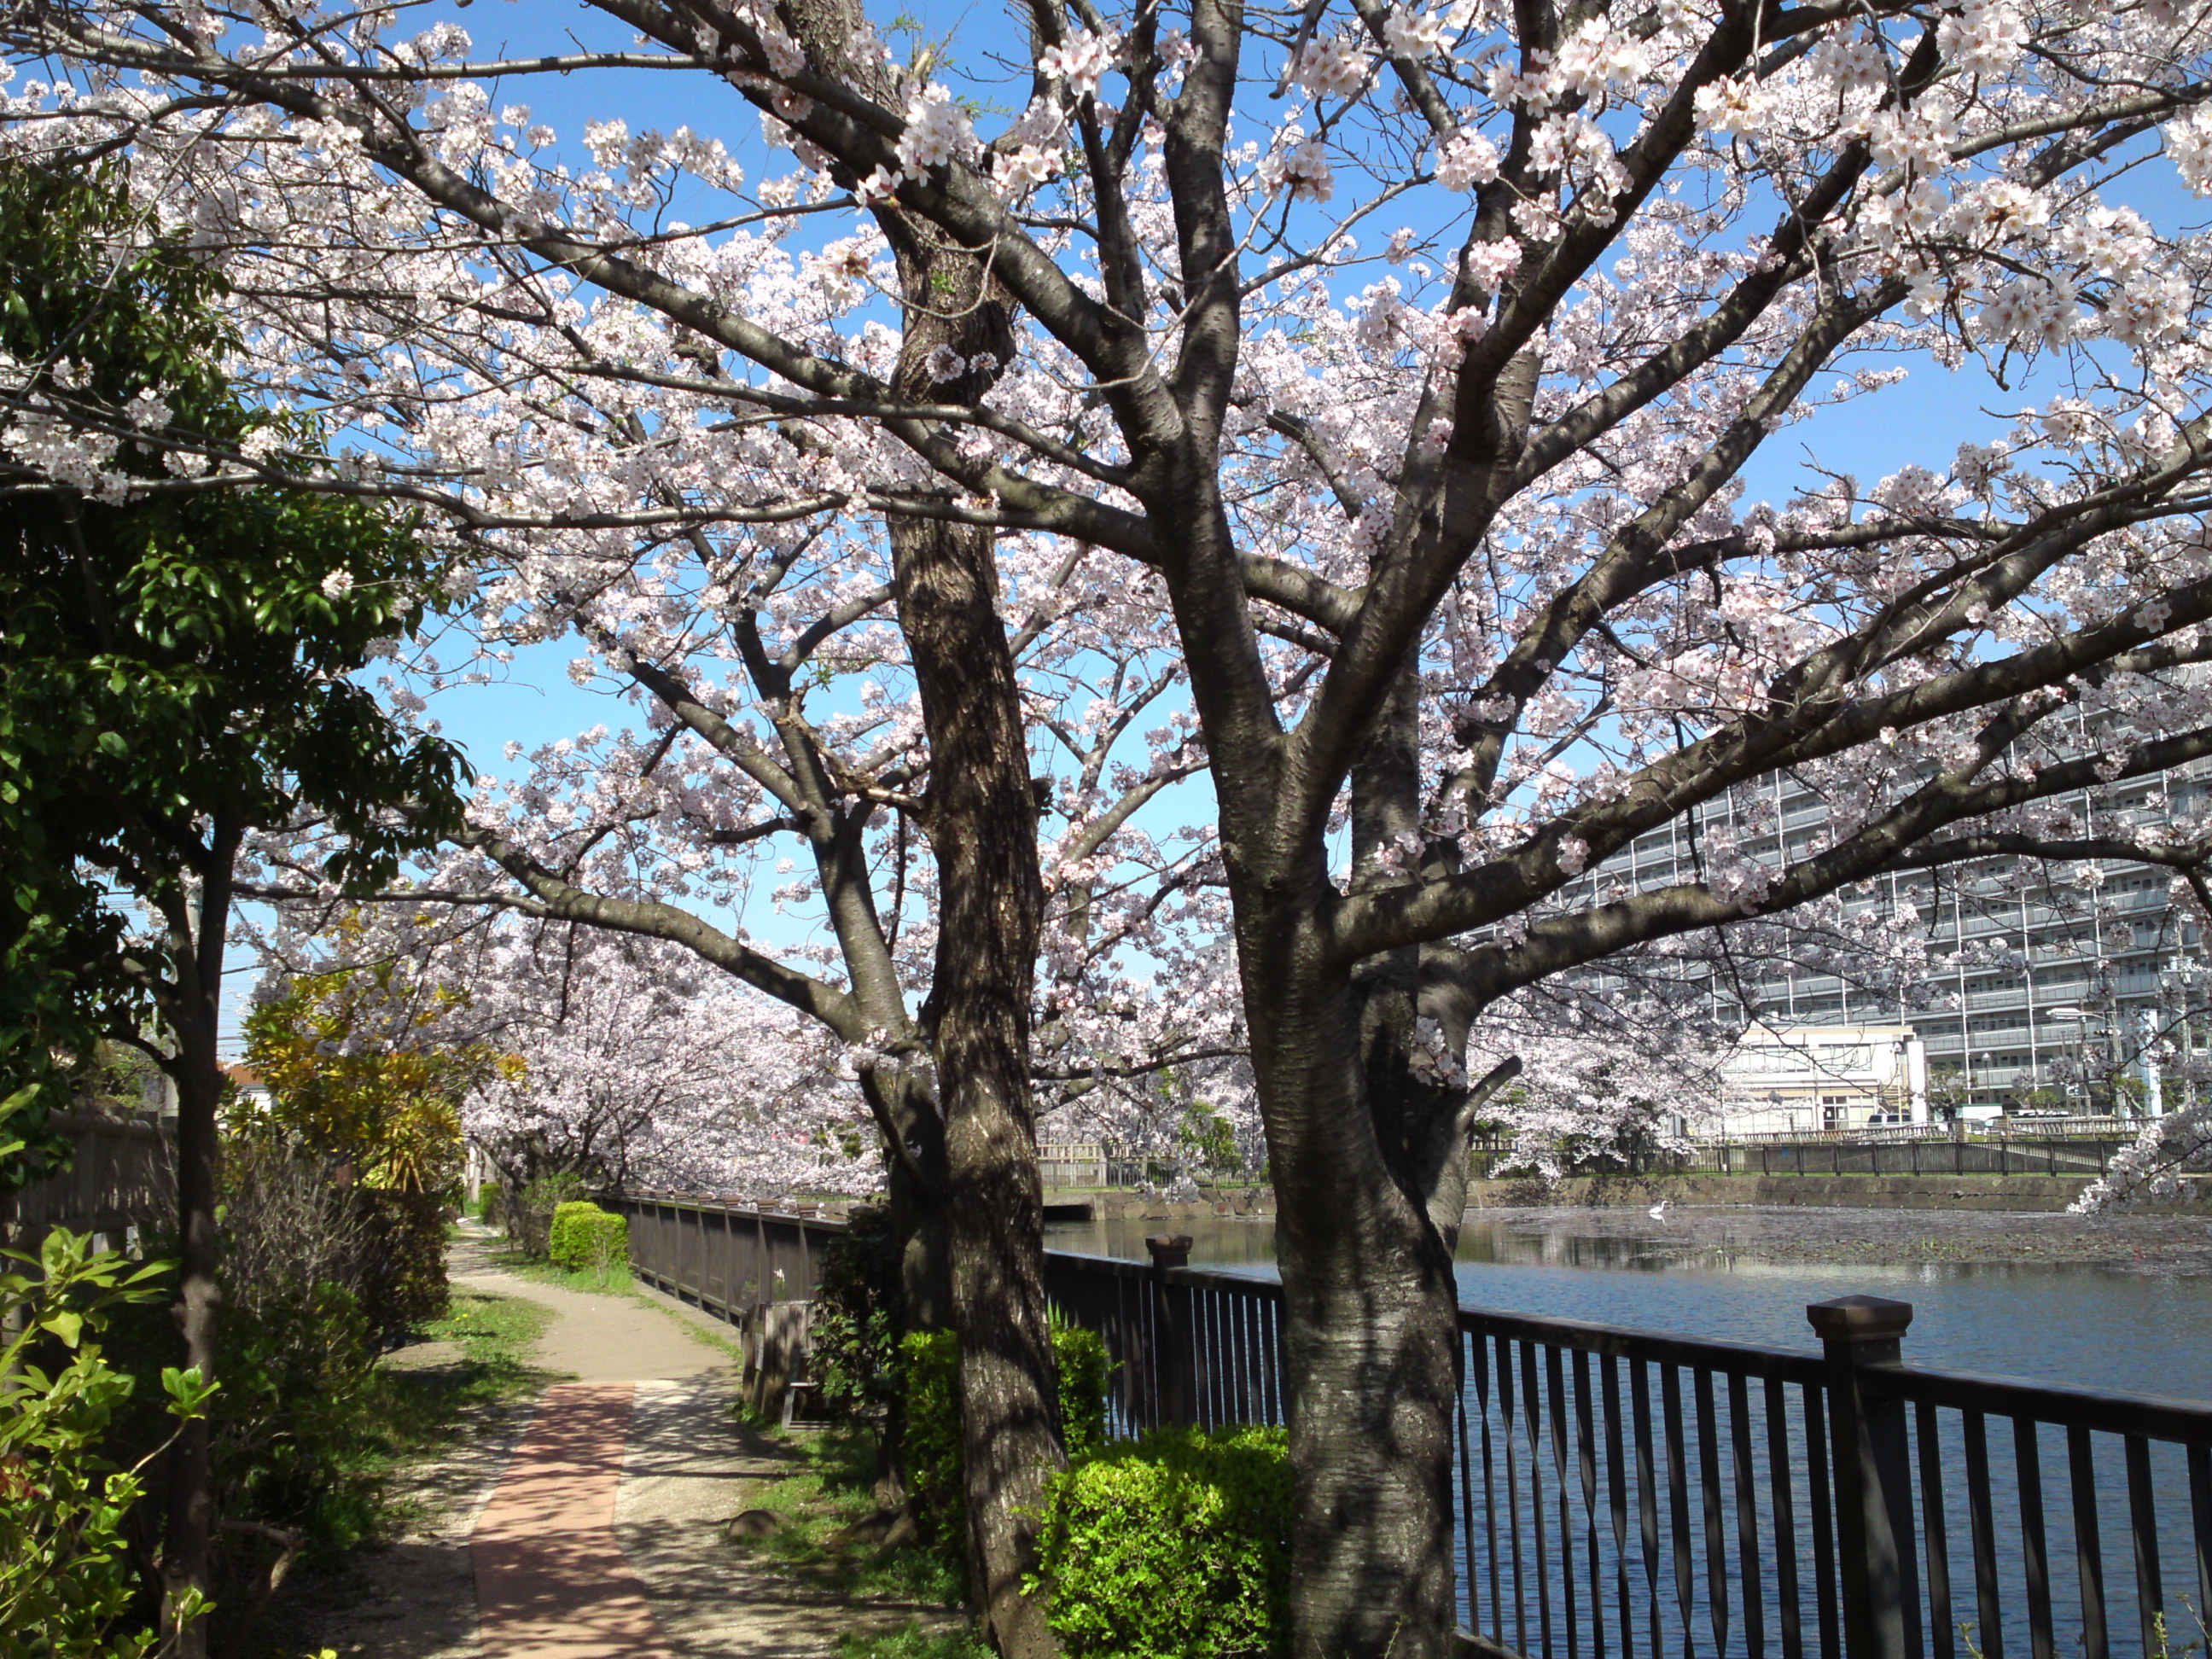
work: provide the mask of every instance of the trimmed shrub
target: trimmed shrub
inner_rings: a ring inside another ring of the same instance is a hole
[[[548,1255],[555,1264],[573,1271],[597,1268],[607,1269],[628,1264],[628,1218],[605,1210],[588,1200],[562,1202],[555,1211],[549,1231]]]
[[[862,1206],[848,1212],[847,1231],[825,1244],[809,1328],[810,1366],[817,1382],[820,1404],[840,1417],[889,1416],[900,1395],[898,1331],[904,1320],[899,1246],[884,1209]]]
[[[1039,1575],[1052,1594],[1049,1620],[1068,1659],[1259,1659],[1287,1654],[1291,1485],[1285,1433],[1278,1428],[1241,1427],[1206,1432],[1171,1426],[1096,1450],[1053,1478],[1048,1490]]]
[[[550,1224],[555,1212],[562,1203],[587,1198],[589,1188],[582,1176],[568,1171],[533,1178],[516,1193],[510,1189],[511,1202],[506,1206],[505,1221],[512,1242],[526,1255],[541,1258],[549,1255]]]
[[[910,1334],[902,1343],[908,1479],[918,1516],[936,1537],[957,1553],[964,1553],[964,1470],[957,1401],[957,1342],[950,1332]],[[1054,1322],[1052,1331],[1064,1433],[1071,1458],[1094,1451],[1104,1443],[1105,1391],[1110,1364],[1103,1340],[1096,1333]]]
[[[599,1205],[588,1200],[574,1199],[560,1202],[553,1208],[547,1232],[546,1255],[556,1266],[568,1267],[580,1265],[572,1260],[570,1237],[578,1217],[600,1212]]]

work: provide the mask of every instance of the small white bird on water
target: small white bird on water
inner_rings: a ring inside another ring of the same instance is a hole
[[[1664,1200],[1650,1209],[1648,1214],[1652,1219],[1664,1221],[1671,1200]]]

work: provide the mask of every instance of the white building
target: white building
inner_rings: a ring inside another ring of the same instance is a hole
[[[1929,1121],[1926,1048],[1910,1025],[1759,1027],[1749,1029],[1722,1069],[1723,1086],[1717,1121],[1691,1123],[1692,1133],[1705,1134],[1788,1133],[1865,1127],[1870,1124],[1924,1123]]]
[[[2008,880],[2021,866],[1991,858],[1940,870],[1887,874],[1844,896],[1845,920],[1870,910],[1914,917],[1930,969],[1912,1002],[1780,955],[1740,951],[1734,975],[1698,969],[1716,1020],[1791,1029],[1910,1029],[1924,1044],[1939,1116],[2039,1109],[2131,1115],[2195,1102],[2212,1082],[2212,974],[2205,929],[2191,903],[2174,901],[2166,871],[2119,860],[2093,860],[2068,868],[2028,866],[2028,881]],[[1824,834],[1829,804],[1813,790],[1778,775],[1738,791],[1636,839],[1569,890],[1570,900],[1583,903],[1608,884],[1638,891],[1699,878],[1699,840],[1715,830],[1735,836],[1751,857],[1778,864],[1804,854]],[[2087,836],[2167,823],[2195,828],[2212,821],[2212,768],[2202,763],[2068,800]],[[1606,963],[1588,975],[1595,984],[1609,984],[1621,969]]]

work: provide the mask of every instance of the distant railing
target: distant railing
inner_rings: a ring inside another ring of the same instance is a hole
[[[716,1199],[647,1193],[609,1201],[629,1218],[631,1268],[650,1285],[735,1323],[760,1304],[812,1300],[818,1286],[823,1247],[846,1231],[842,1219],[755,1209]]]
[[[1960,1139],[1946,1133],[1890,1136],[1881,1128],[1872,1131],[1694,1141],[1686,1153],[1651,1152],[1625,1170],[1615,1161],[1570,1170],[1572,1174],[1656,1176],[1710,1174],[1775,1176],[2034,1176],[2093,1179],[2107,1172],[2112,1157],[2136,1138],[1994,1135]],[[1513,1150],[1512,1142],[1475,1142],[1474,1170],[1478,1177],[1493,1176]]]
[[[1729,1343],[1462,1306],[1455,1492],[1461,1614],[1488,1643],[1535,1659],[2159,1659],[2193,1639],[2194,1612],[2212,1608],[2212,1406],[1918,1368],[1900,1363],[1910,1304],[1854,1296],[1808,1308],[1820,1352]],[[1048,1252],[1045,1288],[1061,1316],[1102,1334],[1113,1359],[1109,1420],[1123,1434],[1162,1423],[1282,1422],[1282,1289],[1272,1278],[1188,1268],[1187,1239],[1160,1237],[1149,1263]],[[633,1247],[641,1273],[683,1296],[726,1310],[732,1270],[752,1275],[781,1248],[790,1289],[838,1224],[679,1200],[632,1200]],[[721,1292],[681,1267],[721,1261]]]
[[[61,1173],[0,1198],[0,1222],[15,1249],[32,1249],[54,1227],[106,1237],[114,1243],[131,1228],[153,1225],[173,1213],[173,1121],[146,1115],[64,1110],[50,1114],[46,1125],[72,1143],[70,1161]]]
[[[1917,1176],[2042,1176],[2091,1179],[2106,1173],[2112,1158],[2133,1139],[2035,1136],[2032,1138],[1918,1139],[1898,1142],[1855,1142],[1832,1140],[1779,1144],[1764,1141],[1702,1146],[1685,1164],[1685,1170],[1768,1176],[1912,1175]]]

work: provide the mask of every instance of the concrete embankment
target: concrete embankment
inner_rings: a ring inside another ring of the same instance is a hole
[[[2007,1212],[2063,1211],[2087,1184],[2081,1176],[1692,1176],[1577,1177],[1549,1186],[1528,1180],[1485,1180],[1471,1183],[1469,1211],[1542,1206],[1650,1206],[1663,1200],[1686,1206],[1730,1205]],[[2212,1213],[2212,1201],[2195,1192],[2196,1183],[2186,1183],[2193,1190],[2190,1202],[2140,1206],[2147,1213]]]
[[[1648,1206],[1664,1200],[1684,1206],[1739,1206],[2044,1212],[2063,1212],[2087,1184],[2083,1176],[1853,1176],[1656,1175],[1571,1178],[1549,1186],[1528,1179],[1477,1180],[1469,1185],[1468,1212],[1522,1208]],[[1195,1222],[1223,1216],[1273,1217],[1273,1194],[1264,1187],[1219,1190],[1193,1202],[1176,1203],[1127,1193],[1047,1194],[1048,1219],[1074,1221],[1145,1220],[1168,1224]],[[2139,1214],[2212,1215],[2212,1182],[2184,1182],[2189,1198],[2176,1203],[2140,1205]]]

